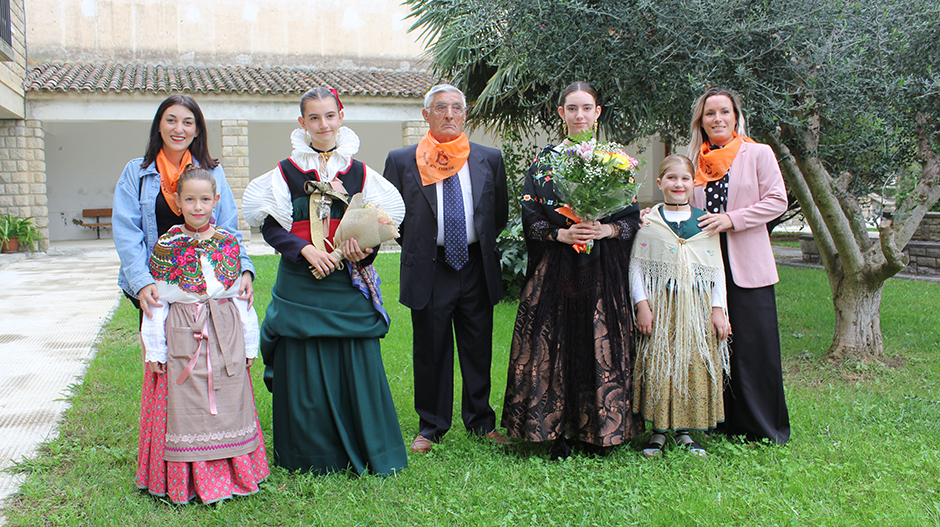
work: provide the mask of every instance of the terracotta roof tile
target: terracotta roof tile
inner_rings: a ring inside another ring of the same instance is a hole
[[[28,92],[67,92],[132,93],[137,92],[158,94],[183,92],[198,93],[255,94],[300,94],[314,86],[329,86],[346,95],[404,97],[420,97],[432,86],[434,78],[429,72],[373,69],[324,70],[293,67],[279,67],[265,68],[239,65],[227,66],[185,66],[138,64],[48,62],[39,64],[29,70],[24,81],[24,89]]]

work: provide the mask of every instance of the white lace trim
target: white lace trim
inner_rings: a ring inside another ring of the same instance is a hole
[[[186,443],[218,441],[225,439],[232,439],[239,438],[252,433],[256,432],[257,428],[254,423],[244,428],[232,431],[223,431],[204,434],[189,434],[183,435],[166,433],[166,442],[179,443]]]

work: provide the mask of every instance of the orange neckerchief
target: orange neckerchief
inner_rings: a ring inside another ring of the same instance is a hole
[[[174,196],[177,190],[177,182],[180,176],[192,162],[191,152],[187,149],[184,153],[178,168],[173,165],[169,160],[161,148],[156,157],[156,161],[157,169],[161,176],[161,190],[164,197],[172,210],[176,204]]]
[[[727,173],[743,142],[755,143],[748,137],[739,137],[737,133],[733,131],[733,139],[727,144],[721,148],[711,149],[710,145],[706,140],[702,145],[698,160],[698,165],[695,176],[694,186],[704,186],[709,182],[719,180]]]
[[[439,143],[432,137],[429,130],[417,145],[416,154],[417,166],[424,186],[430,185],[443,180],[458,172],[462,168],[469,156],[470,146],[467,136],[463,133],[457,138],[445,143]]]

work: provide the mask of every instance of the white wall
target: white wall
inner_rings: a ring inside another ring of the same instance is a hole
[[[341,68],[378,66],[395,69],[410,69],[417,65],[425,48],[417,36],[407,31],[414,21],[406,18],[410,11],[397,0],[41,0],[29,0],[26,4],[26,39],[29,43],[31,60],[100,61],[138,61],[142,62],[269,65],[298,65]]]
[[[96,230],[75,225],[73,219],[82,219],[81,210],[94,208],[111,208],[115,185],[129,160],[144,156],[151,121],[112,121],[74,122],[44,122],[49,228],[50,241],[96,239]],[[217,157],[221,154],[221,122],[207,122],[210,152]],[[111,229],[101,229],[101,238],[111,238]]]

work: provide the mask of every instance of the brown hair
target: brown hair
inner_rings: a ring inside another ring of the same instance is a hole
[[[567,96],[578,91],[583,91],[591,95],[595,102],[595,105],[599,105],[599,99],[598,94],[594,87],[587,82],[581,81],[576,81],[567,86],[561,93],[559,101],[559,106],[564,106]]]
[[[742,104],[738,95],[731,91],[723,88],[714,87],[709,89],[698,98],[693,105],[692,118],[690,125],[690,142],[688,156],[694,164],[697,163],[698,157],[702,145],[706,139],[707,135],[701,125],[706,100],[714,96],[726,96],[731,100],[736,121],[735,132],[740,136],[747,136],[746,121],[742,109]]]
[[[301,116],[303,117],[305,113],[305,105],[308,101],[313,100],[332,99],[336,104],[338,112],[341,108],[341,105],[337,95],[335,94],[329,89],[325,87],[316,87],[307,91],[301,98],[300,103]]]
[[[179,177],[177,183],[177,194],[181,194],[181,190],[184,182],[191,181],[210,181],[213,195],[217,194],[217,186],[216,179],[210,171],[202,168],[190,165]]]
[[[211,157],[208,150],[207,135],[207,130],[203,114],[199,106],[193,97],[183,94],[176,94],[168,97],[159,106],[152,122],[148,144],[141,167],[146,167],[154,163],[157,155],[163,147],[163,139],[160,133],[160,124],[167,109],[175,105],[181,105],[190,110],[194,115],[196,128],[196,135],[188,148],[194,160],[202,167],[211,170],[218,166],[218,160]]]

